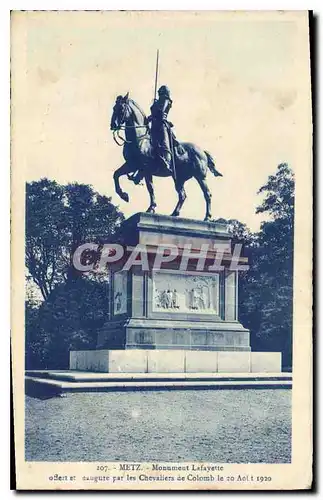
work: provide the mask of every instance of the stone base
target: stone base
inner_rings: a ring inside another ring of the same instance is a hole
[[[136,319],[132,318],[121,322],[108,322],[105,328],[102,329],[98,338],[97,349],[160,349],[175,350],[238,351],[250,351],[250,335],[249,330],[245,329],[239,322],[221,322],[195,321],[148,319]]]
[[[281,352],[242,352],[220,351],[166,350],[94,350],[92,351],[70,351],[70,370],[112,373],[262,373],[281,373]]]

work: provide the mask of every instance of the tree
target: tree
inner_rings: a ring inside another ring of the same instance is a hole
[[[294,206],[294,176],[292,170],[285,163],[279,165],[276,173],[268,178],[268,182],[259,189],[258,194],[266,194],[262,203],[257,209],[255,213],[266,213],[271,220],[262,223],[257,238],[257,246],[254,253],[253,264],[250,269],[248,292],[246,299],[246,306],[250,314],[249,320],[253,322],[252,327],[255,333],[253,337],[255,345],[266,350],[283,351],[283,364],[291,367],[292,348],[293,258]]]
[[[107,285],[89,280],[85,277],[80,277],[75,280],[69,280],[65,283],[58,285],[47,300],[43,302],[39,309],[38,318],[38,327],[39,333],[38,340],[43,349],[38,359],[34,359],[34,368],[37,361],[37,367],[52,369],[67,369],[69,365],[69,350],[95,349],[99,330],[103,325],[107,318],[109,298]]]
[[[37,296],[35,289],[31,284],[31,276],[26,276],[26,290],[25,313],[25,331],[26,335],[25,344],[25,365],[26,369],[39,368],[45,368],[46,350],[45,342],[46,343],[45,336],[40,327],[39,322],[39,308],[42,301]]]
[[[38,287],[44,299],[46,299],[56,284],[61,280],[64,262],[62,259],[62,250],[67,244],[65,228],[67,227],[68,223],[63,199],[64,195],[64,187],[53,181],[46,179],[42,179],[37,182],[27,183],[26,188],[26,263],[29,273],[37,287]]]
[[[102,243],[110,239],[125,216],[112,204],[111,199],[98,193],[90,186],[76,183],[61,185],[46,178],[26,185],[26,259],[27,275],[26,280],[27,296],[25,313],[26,335],[26,368],[61,368],[68,367],[69,349],[95,348],[98,330],[106,319],[108,302],[107,277],[93,273],[83,274],[74,270],[72,263],[73,252],[81,244],[87,242]]]
[[[221,218],[217,221],[226,223],[232,236],[232,243],[243,243],[243,254],[248,257],[249,271],[239,273],[239,318],[245,327],[251,330],[251,345],[253,350],[278,351],[283,353],[283,365],[291,367],[292,358],[292,326],[293,284],[293,239],[294,217],[294,176],[292,170],[284,163],[279,165],[275,174],[270,176],[266,184],[259,189],[258,194],[265,195],[262,202],[255,211],[267,215],[269,220],[263,222],[258,233],[253,234],[246,225],[234,219],[226,220]]]
[[[254,243],[254,236],[246,224],[239,221],[235,219],[229,219],[219,218],[213,222],[221,223],[227,225],[230,234],[232,238],[232,242],[233,244],[237,243],[241,243],[245,248],[252,246]]]
[[[289,222],[292,228],[294,219],[294,175],[287,163],[283,163],[278,166],[277,171],[274,175],[269,176],[267,183],[259,189],[258,194],[265,193],[265,197],[261,205],[256,208],[256,213],[268,213],[274,220],[281,219]]]
[[[45,178],[35,182],[27,183],[26,192],[26,263],[29,273],[45,300],[49,297],[56,285],[63,283],[74,275],[72,263],[72,257],[75,250],[80,244],[88,241],[101,242],[109,238],[115,231],[124,217],[117,207],[111,203],[111,199],[96,192],[91,186],[74,183],[63,186]]]

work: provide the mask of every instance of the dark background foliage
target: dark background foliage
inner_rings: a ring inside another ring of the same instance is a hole
[[[99,243],[111,239],[124,217],[117,207],[112,204],[111,199],[95,192],[91,186],[75,183],[62,186],[46,178],[30,183],[26,186],[26,255],[27,283],[34,283],[27,288],[25,316],[26,322],[26,368],[68,368],[69,350],[95,348],[97,334],[107,315],[108,294],[107,277],[96,273],[81,274],[76,272],[71,264],[74,250],[81,244],[88,241]],[[248,256],[250,269],[239,274],[239,319],[251,332],[251,345],[253,350],[283,352],[283,366],[288,369],[292,364],[293,253],[294,205],[294,175],[286,163],[278,165],[275,175],[270,176],[266,184],[259,189],[258,194],[263,197],[262,203],[256,208],[256,213],[263,214],[265,219],[257,233],[252,233],[245,224],[237,220],[216,219],[228,224],[233,243],[243,243],[243,255]]]
[[[26,368],[68,368],[69,351],[75,349],[86,349],[95,348],[97,335],[107,315],[108,296],[107,277],[106,273],[78,273],[72,265],[72,257],[75,249],[81,244],[87,242],[101,243],[110,239],[124,218],[123,214],[111,203],[111,199],[95,192],[91,186],[75,183],[62,186],[46,178],[26,185],[26,256],[27,282],[34,284],[27,287],[26,308]]]
[[[256,213],[265,214],[267,219],[261,224],[259,233],[251,233],[246,225],[236,220],[218,220],[228,223],[233,236],[233,241],[243,243],[244,255],[248,256],[250,270],[239,274],[239,318],[243,325],[251,330],[251,344],[252,350],[265,351],[279,351],[283,353],[283,364],[285,368],[292,366],[292,330],[293,296],[293,242],[294,220],[294,178],[292,170],[284,163],[279,165],[275,174],[269,177],[267,183],[259,189],[258,194],[265,196],[262,202],[256,209]]]

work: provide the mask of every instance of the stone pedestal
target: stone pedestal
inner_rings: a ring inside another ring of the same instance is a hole
[[[97,349],[135,349],[227,351],[250,351],[249,331],[242,326],[238,319],[238,271],[231,269],[232,256],[231,241],[226,226],[221,224],[145,213],[138,213],[123,223],[118,239],[122,241],[126,250],[124,257],[110,266],[110,292],[109,317],[98,337]],[[160,268],[156,270],[156,256],[166,255],[172,251],[166,248],[173,245],[177,257],[162,264]],[[223,252],[222,269],[214,271],[214,262],[217,252]],[[135,247],[141,264],[129,266],[129,257]],[[188,251],[195,256],[189,258],[187,267],[185,263],[185,255]],[[199,259],[202,250],[205,257],[205,262]]]

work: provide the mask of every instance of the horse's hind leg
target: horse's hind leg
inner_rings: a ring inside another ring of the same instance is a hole
[[[177,180],[176,186],[176,190],[178,194],[178,201],[176,206],[172,214],[170,215],[174,216],[178,216],[180,213],[180,211],[185,201],[187,196],[184,187],[184,182],[180,181],[179,183]]]
[[[153,184],[152,175],[146,175],[145,178],[146,185],[150,196],[150,204],[146,212],[151,213],[155,213],[155,209],[157,205],[156,206],[155,196]]]
[[[212,195],[208,186],[206,182],[205,178],[196,178],[201,188],[202,189],[206,204],[206,214],[204,220],[206,221],[211,219],[212,218],[211,211],[211,199]]]

